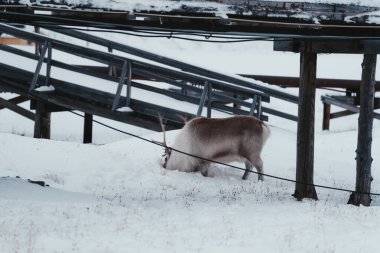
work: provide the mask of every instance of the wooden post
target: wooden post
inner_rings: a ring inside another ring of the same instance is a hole
[[[35,42],[35,55],[40,55],[42,48],[41,44],[37,42]],[[34,27],[35,33],[41,34],[40,33],[40,27],[36,27],[36,26]]]
[[[372,138],[373,116],[374,105],[375,83],[376,83],[375,78],[377,55],[375,54],[365,54],[362,65],[362,80],[360,92],[360,111],[358,125],[358,136],[356,162],[356,169],[357,173],[356,178],[356,186],[355,191],[351,195],[348,202],[348,204],[369,206],[371,202],[371,197],[369,193],[371,189],[371,182],[373,179],[371,175],[371,168],[372,160],[371,154]]]
[[[34,138],[39,138],[50,139],[51,131],[50,129],[51,125],[51,113],[46,111],[46,107],[44,103],[40,102],[37,102],[36,109],[35,117]]]
[[[91,114],[85,113],[84,122],[84,127],[83,142],[84,144],[91,143],[92,143],[93,127],[93,115]]]
[[[325,103],[323,103],[323,115],[322,130],[329,130],[330,122],[331,106],[331,104]]]
[[[110,64],[108,66],[108,72],[109,76],[113,76],[116,77],[117,75],[116,71],[116,67]],[[108,47],[108,52],[111,53],[113,52],[113,49],[110,47]]]
[[[233,108],[236,109],[241,109],[241,105],[234,103],[233,104]],[[235,94],[234,93],[233,98],[239,98],[239,96]]]
[[[317,58],[317,54],[312,51],[312,41],[304,41],[304,47],[300,55],[300,76],[299,99],[298,119],[297,142],[297,153],[296,176],[297,181],[294,196],[297,200],[301,200],[304,198],[318,199],[317,194],[313,185],[309,185],[314,183],[313,179],[314,163],[314,132],[315,110],[316,78]]]
[[[210,83],[207,88],[208,89],[207,94],[207,118],[211,118],[212,108],[212,84]]]

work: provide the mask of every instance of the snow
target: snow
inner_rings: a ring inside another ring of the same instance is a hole
[[[78,5],[86,6],[90,4],[95,7],[100,8],[116,10],[135,10],[137,11],[142,10],[153,9],[157,11],[169,11],[173,9],[177,9],[183,5],[191,7],[202,7],[224,11],[228,10],[229,5],[220,3],[203,1],[189,1],[183,0],[179,1],[159,0],[146,0],[142,1],[134,0],[119,0],[115,1],[93,0],[66,0],[64,4],[73,6]],[[344,4],[365,6],[374,7],[380,7],[379,1],[375,0],[293,0],[289,2],[313,3],[324,4]],[[26,0],[21,0],[20,3],[25,4],[31,5],[34,1]],[[284,2],[284,0],[270,0],[273,2]],[[38,4],[43,4],[43,1],[37,1]]]
[[[243,172],[219,165],[212,165],[211,176],[206,178],[199,173],[187,173],[164,170],[161,166],[163,149],[159,146],[94,125],[94,144],[81,144],[83,118],[66,112],[52,114],[52,140],[32,139],[33,127],[32,122],[6,110],[0,110],[0,215],[0,252],[219,252],[359,252],[377,252],[380,227],[380,198],[375,196],[371,207],[358,207],[347,205],[349,193],[317,188],[319,201],[307,200],[297,201],[293,198],[294,184],[269,178],[260,183],[253,173],[247,181],[240,180]],[[203,44],[185,41],[162,39],[148,39],[106,34],[107,37],[185,61],[228,73],[269,74],[295,76],[299,74],[299,54],[272,52],[272,45],[268,42],[255,42],[232,44]],[[318,89],[316,105],[315,183],[348,189],[355,189],[355,154],[357,134],[357,115],[331,120],[331,131],[321,131],[322,105],[319,99],[320,95],[334,92]],[[294,179],[296,155],[296,123],[270,116],[269,121],[272,134],[263,150],[264,171],[268,174]],[[360,79],[362,55],[320,55],[318,59],[318,77]],[[372,150],[374,159],[372,166],[373,173],[372,192],[380,192],[379,178],[380,122],[375,120],[374,125]],[[95,117],[99,121],[152,140],[162,140],[162,134]],[[34,69],[36,63],[13,58],[0,52],[1,62],[8,62],[26,68]],[[295,114],[298,108],[291,104],[273,100],[270,105]],[[76,79],[84,84],[93,83],[83,76],[75,77],[53,69],[52,75]],[[171,107],[193,109],[180,101],[170,100]],[[151,101],[161,100],[151,94],[135,93],[132,89],[132,96],[143,95]],[[178,131],[171,131],[167,133],[168,144],[172,144]],[[44,181],[49,187],[28,183],[27,179]],[[76,62],[61,53],[52,55],[71,62]],[[12,98],[12,94],[0,94],[4,98]],[[298,94],[296,89],[288,89],[289,93]],[[24,102],[23,107],[28,108],[29,104]]]
[[[10,178],[0,179],[0,221],[2,225],[0,232],[1,252],[68,252],[72,251],[87,252],[125,252],[126,248],[134,252],[230,252],[245,252],[249,250],[271,252],[356,252],[361,249],[365,252],[376,252],[380,213],[377,204],[369,208],[349,206],[345,204],[349,194],[318,189],[320,200],[298,202],[292,198],[293,184],[267,178],[261,184],[253,174],[248,181],[241,181],[241,172],[215,166],[213,176],[205,179],[198,173],[191,174],[164,170],[159,165],[161,148],[135,139],[130,139],[101,146],[96,146],[34,139],[7,134],[0,134],[1,146],[8,148],[2,152],[2,172],[12,176],[19,175],[48,182],[50,187],[43,187]],[[335,147],[331,144],[347,139],[352,144],[355,131],[319,135],[317,144],[325,148],[317,148],[316,182],[352,188],[354,183],[354,169],[352,156],[354,147],[350,145]],[[295,134],[272,126],[272,136],[264,152],[265,172],[291,178],[294,174]],[[154,134],[147,138],[160,139],[162,134]],[[168,136],[171,142],[176,133],[170,131]],[[359,236],[367,239],[350,243]],[[19,152],[27,154],[20,162]],[[374,164],[375,179],[380,176]],[[379,190],[375,182],[374,190]],[[271,158],[276,153],[276,159]]]
[[[15,178],[5,177],[0,179],[1,182],[0,187],[0,198],[7,200],[27,201],[46,202],[58,202],[62,203],[69,202],[75,202],[79,203],[84,202],[91,202],[95,200],[94,196],[91,194],[83,194],[76,192],[69,192],[54,188],[48,186],[44,187],[37,184],[34,184],[19,178]]]
[[[234,1],[229,2],[220,1],[222,2],[204,1],[200,0],[196,1],[192,1],[148,0],[141,1],[137,0],[111,0],[107,1],[101,0],[66,0],[62,6],[55,2],[53,2],[54,4],[47,3],[43,1],[39,1],[21,0],[21,4],[31,5],[35,4],[50,7],[61,7],[65,8],[78,6],[82,7],[91,6],[91,7],[106,10],[111,10],[126,11],[130,13],[145,11],[168,12],[175,10],[187,9],[194,8],[195,13],[201,9],[205,13],[213,13],[218,17],[228,19],[228,14],[235,14]],[[324,4],[341,4],[372,7],[380,7],[380,2],[377,0],[293,0],[293,2]],[[355,17],[360,17],[367,14],[369,17],[368,23],[375,24],[379,24],[378,15],[377,11],[372,13],[359,14],[358,16],[344,18],[347,23],[352,23]],[[292,18],[299,18],[307,20],[313,20],[315,24],[319,24],[320,18],[314,17],[310,14],[306,13],[296,13]],[[284,14],[276,14],[268,16],[272,17],[288,17]],[[270,2],[287,2],[283,0],[273,0]],[[241,1],[236,4],[246,4]],[[248,12],[244,14],[250,15],[252,13]]]
[[[122,108],[118,108],[117,111],[124,112],[133,112],[133,110],[129,107],[120,107]]]
[[[50,92],[55,91],[55,90],[54,86],[50,85],[46,86],[41,86],[35,89],[35,91],[44,92]]]

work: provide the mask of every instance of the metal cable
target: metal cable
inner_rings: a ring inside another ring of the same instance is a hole
[[[93,122],[118,132],[128,135],[146,142],[152,143],[152,144],[163,147],[182,154],[188,156],[209,162],[229,167],[235,169],[245,171],[247,170],[236,166],[213,160],[195,155],[187,153],[182,151],[148,139],[116,128],[96,120],[93,120]],[[299,181],[282,177],[272,175],[249,170],[250,173],[256,174],[275,179],[304,185],[313,186],[319,188],[347,192],[351,193],[368,194],[375,196],[380,196],[380,193],[362,192],[341,188],[322,185],[316,184],[312,184]],[[70,111],[71,113],[81,117],[85,117],[77,112]]]

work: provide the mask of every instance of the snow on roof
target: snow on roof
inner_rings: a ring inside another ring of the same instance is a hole
[[[174,9],[178,6],[184,5],[191,6],[197,6],[214,8],[223,9],[231,5],[236,4],[241,4],[245,3],[242,1],[220,0],[222,1],[215,2],[204,0],[195,0],[190,1],[186,0],[180,0],[176,1],[168,0],[64,0],[65,4],[74,6],[77,5],[91,5],[98,8],[115,9],[128,10],[139,9],[156,8],[164,10]],[[380,7],[380,1],[376,0],[293,0],[289,1],[279,0],[271,0],[270,2],[293,2],[323,4],[335,4],[356,5],[372,7]],[[26,4],[30,5],[35,2],[38,4],[42,4],[48,2],[39,0],[35,1],[27,0],[20,0],[19,3]]]
[[[227,19],[230,14],[267,16],[268,17],[287,17],[312,21],[317,24],[321,21],[328,20],[327,16],[319,12],[318,6],[312,6],[310,9],[306,4],[320,4],[320,10],[327,13],[332,11],[326,10],[326,4],[342,5],[346,5],[350,10],[346,12],[338,9],[331,14],[343,16],[337,19],[350,23],[359,23],[380,24],[380,0],[298,0],[286,1],[282,0],[260,1],[246,2],[242,0],[219,0],[217,3],[212,0],[198,0],[192,1],[180,0],[176,1],[168,0],[67,0],[63,1],[19,0],[14,0],[13,2],[29,5],[41,6],[59,8],[86,8],[119,11],[124,11],[132,13],[141,12],[162,12],[166,13],[170,12],[191,13],[211,13],[216,16]],[[273,13],[265,14],[267,9],[261,6],[268,3],[269,8],[275,7]],[[290,6],[282,10],[275,10],[286,5],[275,5],[278,3],[285,3]],[[292,3],[299,3],[299,6],[292,5]],[[289,8],[288,12],[282,12]]]

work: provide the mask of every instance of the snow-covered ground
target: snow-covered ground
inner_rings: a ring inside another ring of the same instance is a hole
[[[213,165],[211,177],[206,178],[198,173],[186,173],[164,170],[161,166],[162,148],[115,132],[95,124],[94,140],[97,145],[81,145],[83,119],[69,113],[54,113],[52,117],[52,140],[39,140],[31,138],[33,127],[32,122],[6,110],[0,110],[0,252],[226,252],[377,252],[380,227],[380,198],[375,197],[371,207],[357,207],[346,204],[350,193],[317,188],[319,201],[305,200],[300,202],[293,199],[294,184],[267,178],[259,183],[255,174],[245,181],[241,180],[242,172],[226,167]],[[116,38],[149,50],[192,63],[204,66],[227,73],[267,74],[297,76],[299,72],[299,56],[295,54],[272,52],[270,42],[255,42],[235,44],[205,44],[163,39],[121,38]],[[322,105],[318,96],[332,91],[319,90],[316,105],[315,184],[355,189],[355,154],[357,134],[357,115],[331,121],[331,131],[321,132]],[[291,179],[295,178],[296,123],[273,117],[269,121],[273,133],[263,151],[265,173]],[[318,77],[360,79],[362,55],[321,55],[318,60]],[[379,152],[380,148],[380,124],[375,120],[373,142],[373,192],[380,192]],[[155,140],[162,140],[162,134],[141,129],[102,119],[98,119],[118,128]],[[296,114],[296,107],[277,101],[273,106]],[[28,183],[26,179],[46,181],[49,187]],[[172,144],[177,131],[167,132],[168,141]],[[0,57],[2,62],[13,61],[8,58]],[[184,104],[179,101],[174,107],[179,108]],[[296,95],[297,90],[287,90]],[[9,98],[11,94],[0,95]]]

